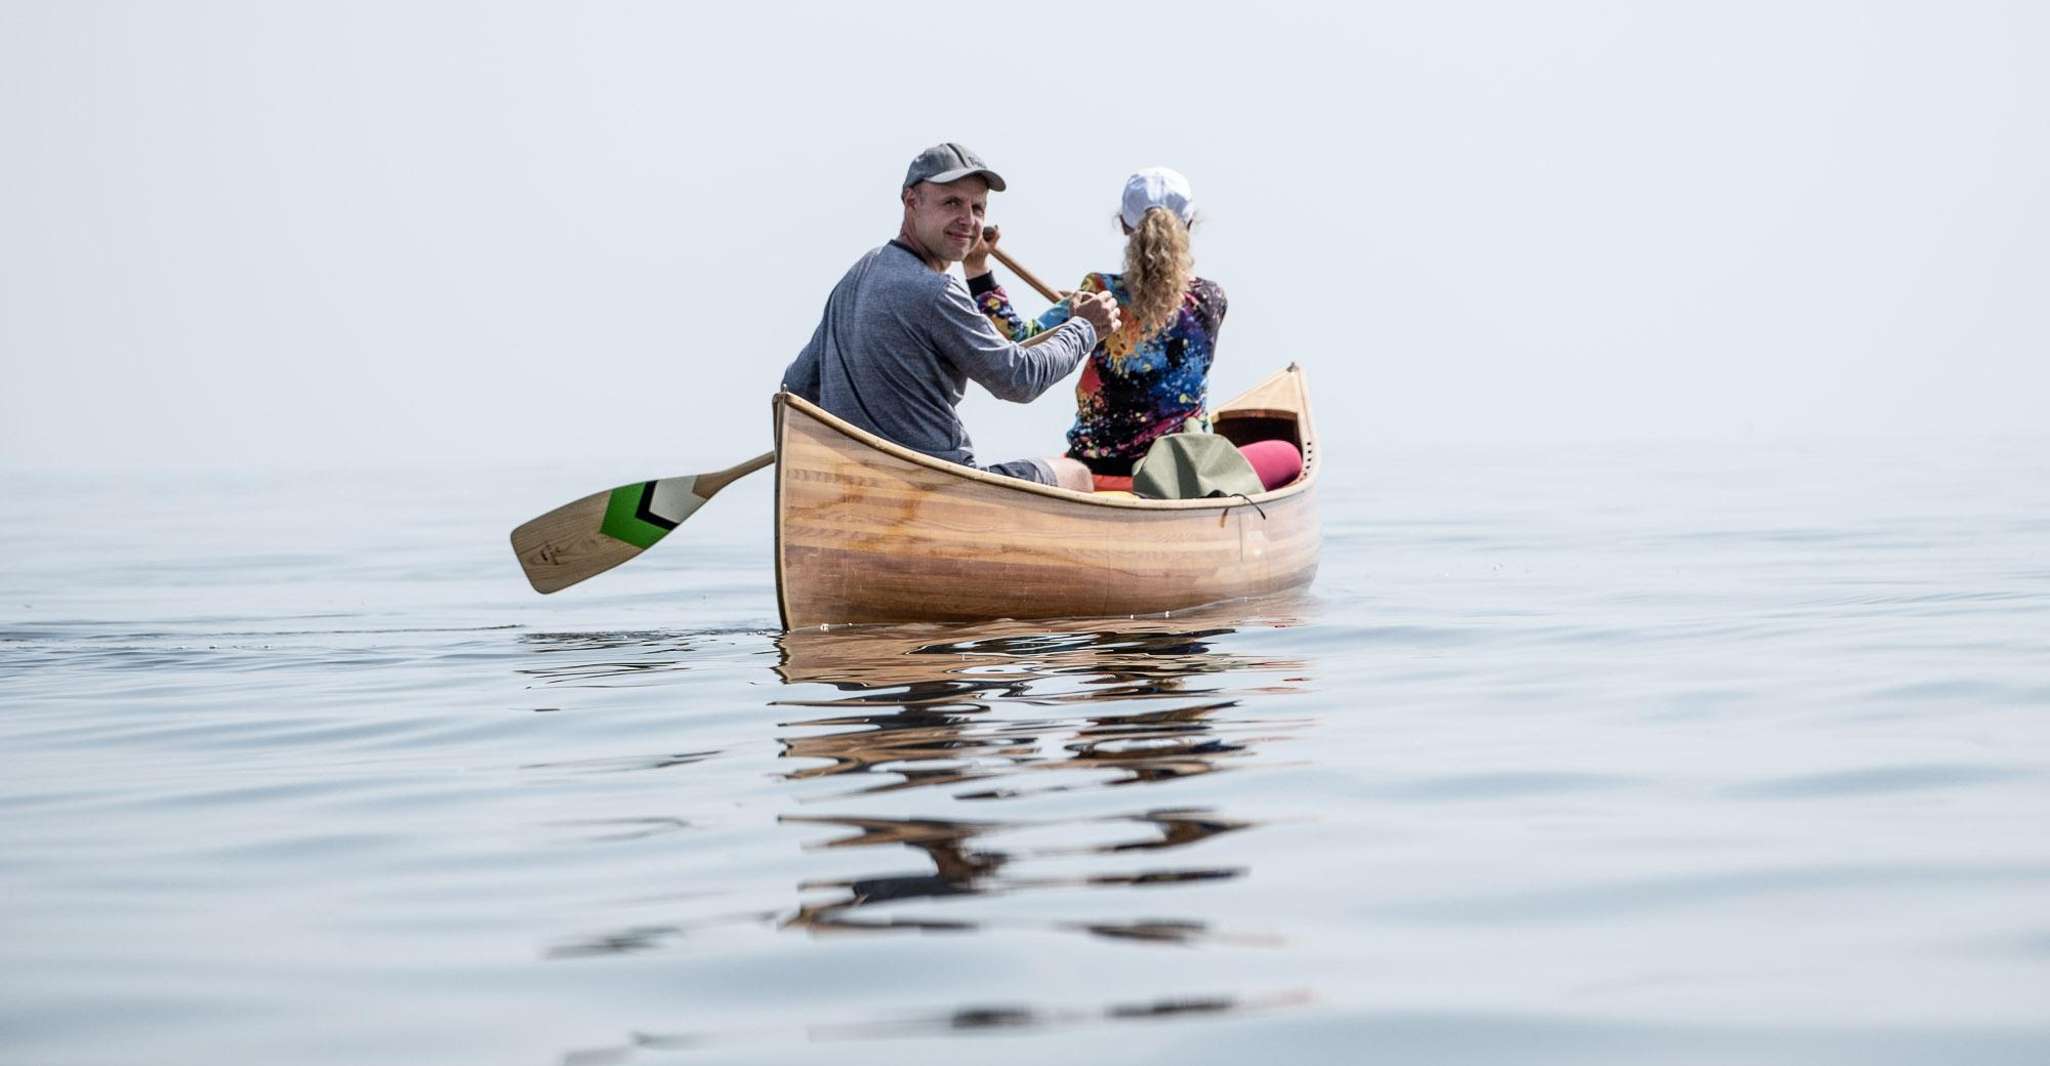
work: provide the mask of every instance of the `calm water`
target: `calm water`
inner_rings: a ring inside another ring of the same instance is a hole
[[[1327,483],[1324,569],[1308,595],[1169,618],[779,634],[768,565],[768,480],[736,486],[643,559],[556,598],[526,591],[503,536],[519,520],[609,483],[684,469],[279,477],[0,475],[0,1061],[12,1063],[502,1063],[1143,1061],[2026,1063],[2050,1062],[2050,443],[2023,441],[1859,449],[1848,445],[1392,451],[1352,457],[1360,473]]]

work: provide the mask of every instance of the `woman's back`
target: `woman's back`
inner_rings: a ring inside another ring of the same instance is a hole
[[[1126,184],[1119,218],[1127,237],[1123,272],[1087,274],[1078,288],[1079,293],[1109,292],[1121,308],[1120,328],[1098,340],[1077,386],[1077,418],[1068,435],[1068,456],[1084,463],[1098,476],[1124,477],[1159,437],[1177,431],[1193,419],[1207,429],[1207,380],[1226,306],[1223,290],[1213,282],[1195,277],[1189,239],[1194,213],[1186,179],[1172,170],[1155,167],[1133,174]],[[992,228],[964,263],[972,295],[995,328],[1019,342],[1067,321],[1070,305],[1063,301],[1033,322],[1021,320],[988,270],[986,258],[998,237]]]
[[[1216,338],[1228,304],[1222,288],[1208,279],[1192,278],[1165,320],[1150,332],[1132,309],[1133,297],[1120,274],[1097,273],[1086,276],[1081,290],[1110,292],[1126,313],[1119,329],[1101,340],[1091,355],[1076,386],[1077,416],[1068,434],[1069,453],[1099,474],[1123,476],[1159,436],[1178,431],[1192,418],[1207,422],[1207,380],[1216,350]]]

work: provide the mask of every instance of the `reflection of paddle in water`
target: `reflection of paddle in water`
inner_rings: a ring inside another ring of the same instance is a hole
[[[840,1040],[876,1040],[977,1031],[1036,1031],[1111,1023],[1244,1014],[1301,1007],[1315,1000],[1307,990],[1291,989],[1259,995],[1184,996],[1114,1003],[1104,1006],[1051,1005],[1015,1003],[977,1005],[861,1021],[831,1022],[678,1033],[636,1033],[627,1045],[570,1052],[564,1059],[566,1066],[626,1062],[635,1051],[694,1051],[716,1046],[745,1043],[759,1049],[767,1041],[800,1041],[812,1043]]]
[[[1040,888],[1119,887],[1177,884],[1234,878],[1245,871],[1232,868],[1181,868],[1076,877],[1026,878],[1001,876],[1002,869],[1015,858],[1036,859],[1093,854],[1110,854],[1185,846],[1249,825],[1213,817],[1202,811],[1159,811],[1127,818],[1095,820],[1146,824],[1158,831],[1158,837],[1084,846],[1041,848],[1016,854],[971,845],[979,838],[1059,826],[1067,823],[950,822],[933,820],[783,816],[781,822],[844,826],[858,830],[856,836],[836,838],[814,846],[826,849],[904,844],[921,852],[933,862],[933,872],[802,883],[800,890],[841,889],[848,895],[826,903],[803,905],[781,925],[825,932],[903,930],[944,932],[976,930],[992,923],[854,916],[853,911],[905,901],[1000,894]],[[1055,927],[1121,939],[1183,943],[1203,939],[1266,943],[1248,938],[1211,936],[1205,922],[1172,920],[1143,920],[1126,923],[1056,923]]]
[[[779,823],[843,826],[858,832],[812,846],[821,849],[905,845],[923,853],[933,863],[933,871],[799,884],[799,890],[838,889],[845,897],[801,906],[789,914],[746,913],[689,924],[638,926],[589,937],[551,949],[550,958],[571,958],[647,951],[695,929],[773,919],[780,928],[799,928],[819,932],[965,932],[994,927],[1049,928],[1126,941],[1177,944],[1200,942],[1273,947],[1275,937],[1219,934],[1202,921],[1153,918],[1116,922],[1013,923],[896,917],[865,917],[852,912],[892,903],[1007,894],[1033,889],[1145,887],[1230,879],[1244,874],[1241,868],[1169,868],[1073,877],[1030,878],[1003,876],[1001,870],[1015,859],[1040,860],[1092,855],[1113,855],[1184,847],[1252,826],[1194,809],[1171,809],[1124,817],[1045,822],[955,822],[925,819],[781,816]],[[1065,828],[1080,832],[1106,824],[1143,824],[1153,835],[1092,844],[1034,848],[1014,853],[972,845],[980,838]]]

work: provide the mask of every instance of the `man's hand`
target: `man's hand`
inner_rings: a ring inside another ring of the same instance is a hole
[[[1118,330],[1120,320],[1120,312],[1114,297],[1105,291],[1091,294],[1077,293],[1070,298],[1070,309],[1073,316],[1085,319],[1091,323],[1100,339]]]
[[[976,277],[990,272],[988,259],[1000,238],[1000,229],[995,226],[988,226],[983,229],[979,238],[971,247],[963,260],[963,272],[966,277]]]

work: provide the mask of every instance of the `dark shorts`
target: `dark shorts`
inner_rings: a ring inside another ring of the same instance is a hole
[[[1094,457],[1078,455],[1071,450],[1066,457],[1079,461],[1089,468],[1092,474],[1119,477],[1130,477],[1138,457]]]
[[[1049,486],[1058,486],[1058,479],[1051,465],[1040,459],[1025,459],[996,464],[978,468],[987,472]]]

